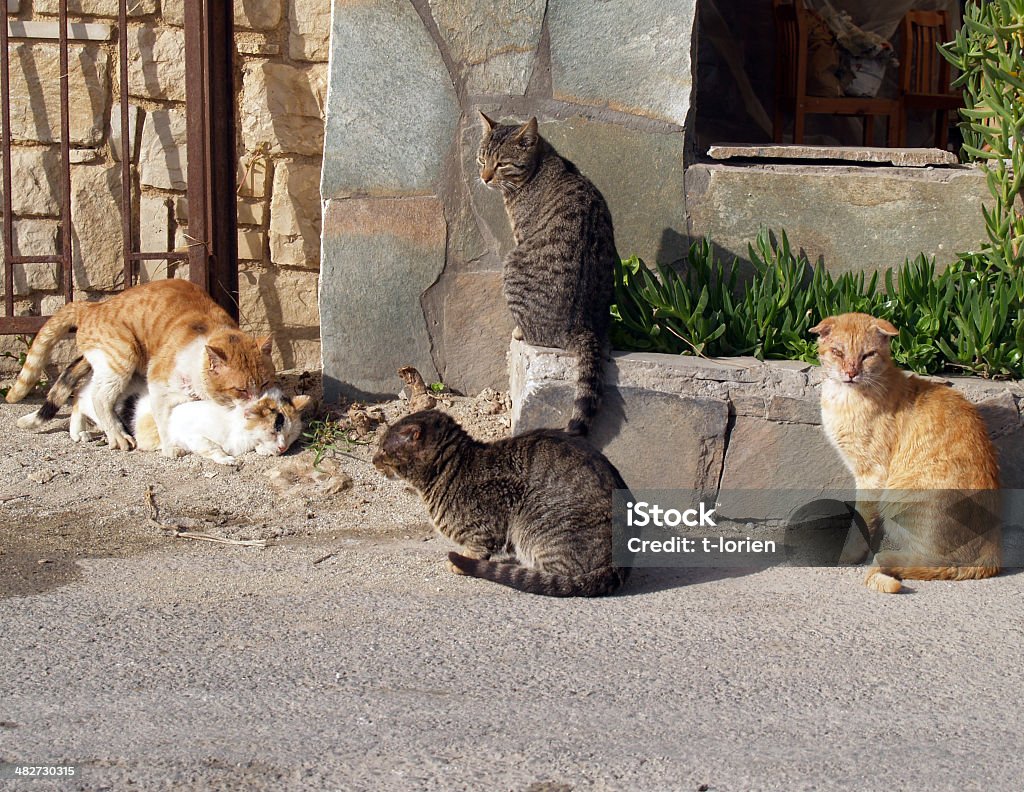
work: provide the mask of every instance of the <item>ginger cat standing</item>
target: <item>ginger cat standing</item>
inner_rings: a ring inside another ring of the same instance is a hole
[[[892,364],[889,339],[899,333],[890,322],[855,312],[824,319],[809,331],[819,335],[819,357],[826,376],[821,389],[822,422],[828,437],[856,478],[858,506],[879,549],[864,584],[877,591],[893,594],[901,589],[900,578],[956,580],[986,578],[999,573],[1001,538],[998,520],[999,482],[996,456],[984,424],[974,406],[952,388],[905,373]],[[843,553],[844,561],[857,563],[865,556],[870,546],[853,533]],[[876,499],[866,491],[881,491]]]
[[[62,308],[49,319],[34,339],[23,368],[6,398],[10,404],[21,400],[38,380],[56,342],[73,328],[77,328],[77,347],[93,370],[93,405],[98,423],[110,446],[126,451],[136,445],[132,437],[126,433],[115,413],[116,402],[136,374],[145,376],[164,455],[175,456],[174,446],[167,442],[169,416],[174,406],[193,399],[208,399],[228,407],[258,396],[273,383],[274,373],[270,359],[271,337],[255,339],[239,330],[234,320],[199,287],[185,280],[168,279],[134,287],[103,302],[71,302]]]

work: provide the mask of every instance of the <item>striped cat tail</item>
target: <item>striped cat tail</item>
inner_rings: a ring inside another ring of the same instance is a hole
[[[624,582],[628,570],[611,567],[602,568],[578,577],[552,574],[510,562],[497,562],[488,560],[469,558],[456,552],[449,552],[448,558],[453,570],[461,574],[488,580],[528,593],[556,597],[595,597],[613,593]]]
[[[39,410],[19,418],[16,424],[23,429],[36,429],[54,418],[64,405],[71,401],[86,380],[91,376],[92,370],[90,365],[86,359],[80,356],[73,361],[61,374],[50,389],[42,406]]]
[[[566,430],[569,434],[586,436],[601,403],[603,392],[603,344],[596,334],[590,330],[580,332],[571,339],[567,347],[576,357],[578,370],[576,393],[572,416]]]
[[[65,335],[77,326],[80,311],[84,304],[77,302],[71,302],[62,307],[47,321],[36,335],[27,354],[26,361],[15,383],[6,395],[6,401],[13,404],[22,400],[42,377],[45,365],[49,362],[53,346]]]

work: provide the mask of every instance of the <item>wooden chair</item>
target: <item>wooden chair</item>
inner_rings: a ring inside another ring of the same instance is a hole
[[[873,145],[874,117],[885,117],[887,124],[887,144],[893,146],[896,140],[896,119],[899,113],[899,100],[867,97],[839,96],[833,97],[807,95],[808,49],[808,36],[811,20],[802,0],[772,0],[776,32],[775,101],[773,132],[775,143],[782,143],[784,113],[793,115],[793,143],[803,143],[806,116],[811,114],[858,116],[864,118],[862,142],[866,146]]]
[[[950,90],[951,76],[950,65],[937,49],[937,45],[951,40],[953,36],[947,11],[909,10],[901,21],[899,39],[901,43],[899,80],[900,98],[897,145],[905,147],[908,115],[912,111],[924,111],[932,113],[935,121],[935,145],[944,150],[948,143],[949,113],[963,106],[962,94]]]

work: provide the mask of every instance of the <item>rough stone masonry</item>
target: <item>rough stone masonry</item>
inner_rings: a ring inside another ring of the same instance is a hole
[[[979,204],[986,193],[983,175],[969,168],[876,167],[758,162],[705,163],[693,148],[695,0],[667,3],[656,0],[366,0],[356,3],[334,1],[321,194],[324,202],[320,304],[326,398],[389,396],[401,386],[394,371],[407,363],[465,393],[507,386],[505,355],[512,325],[501,291],[501,258],[513,243],[500,196],[480,184],[474,158],[480,134],[477,109],[501,120],[538,116],[542,133],[598,185],[612,208],[619,253],[678,266],[691,239],[707,235],[724,256],[744,258],[761,225],[788,231],[792,243],[836,271],[892,266],[923,251],[937,256],[939,267],[986,237]]]

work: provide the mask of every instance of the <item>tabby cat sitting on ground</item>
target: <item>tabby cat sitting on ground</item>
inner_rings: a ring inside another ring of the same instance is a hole
[[[372,463],[389,477],[401,477],[418,490],[439,532],[462,546],[461,552],[448,554],[451,571],[483,578],[530,593],[554,596],[597,596],[612,593],[626,580],[629,570],[612,564],[612,490],[627,488],[614,466],[582,439],[557,430],[539,430],[489,443],[476,442],[451,416],[433,409],[409,415],[387,429]]]
[[[503,261],[504,293],[521,338],[530,344],[567,349],[576,356],[578,368],[577,392],[567,431],[576,434],[586,434],[600,405],[603,388],[602,366],[610,319],[614,267],[618,260],[611,216],[603,195],[571,162],[558,154],[539,134],[536,117],[521,125],[499,125],[481,113],[483,132],[477,159],[483,183],[501,192],[516,244]]]
[[[133,287],[107,300],[93,303],[71,302],[55,313],[35,337],[23,368],[5,400],[12,404],[23,399],[39,379],[56,342],[73,328],[77,328],[76,346],[92,368],[93,404],[98,425],[110,446],[126,451],[136,444],[115,415],[115,405],[135,375],[144,376],[152,399],[153,413],[164,455],[175,456],[174,447],[167,441],[170,412],[177,405],[193,399],[211,400],[226,407],[258,397],[274,382],[274,370],[270,359],[271,337],[255,339],[239,330],[234,320],[199,287],[185,280],[168,279]]]
[[[960,393],[945,385],[903,373],[890,360],[890,338],[899,334],[890,322],[854,312],[824,319],[810,331],[819,335],[819,357],[826,376],[821,389],[822,420],[827,435],[856,479],[858,506],[868,528],[868,538],[851,531],[841,561],[858,564],[872,549],[878,549],[864,583],[878,592],[893,593],[901,590],[900,578],[959,580],[989,577],[998,574],[1001,554],[997,458],[984,424],[976,409]]]

